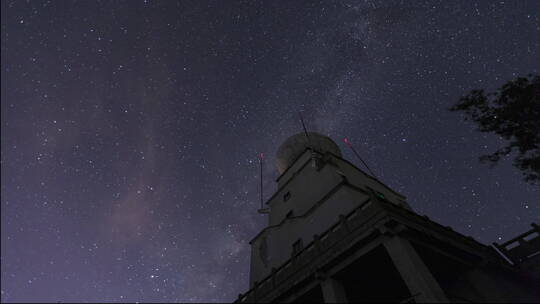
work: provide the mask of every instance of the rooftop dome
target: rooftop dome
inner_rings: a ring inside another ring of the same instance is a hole
[[[279,174],[281,174],[286,171],[305,150],[309,147],[305,132],[302,132],[289,137],[278,149],[276,156],[276,163]],[[337,144],[329,137],[313,132],[308,132],[309,140],[313,149],[321,153],[330,152],[340,157],[341,157],[341,152]]]

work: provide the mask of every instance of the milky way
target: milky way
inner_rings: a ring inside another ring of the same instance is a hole
[[[347,136],[381,181],[407,196],[409,204],[418,212],[486,243],[507,239],[528,229],[529,223],[540,220],[540,188],[523,183],[521,173],[511,165],[511,157],[492,168],[478,162],[478,156],[494,151],[505,142],[496,136],[479,132],[458,114],[447,109],[473,88],[495,89],[512,78],[540,71],[540,1],[527,1],[291,1],[208,1],[2,1],[1,108],[1,301],[59,301],[154,302],[231,301],[248,288],[249,241],[267,223],[263,215],[258,215],[258,153],[267,154],[264,176],[265,198],[275,189],[274,154],[281,142],[302,130],[297,116],[300,110],[309,130],[327,134],[340,144],[346,158],[361,165],[341,140]]]

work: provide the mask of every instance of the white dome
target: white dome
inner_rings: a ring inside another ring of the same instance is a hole
[[[279,173],[281,174],[296,161],[297,158],[309,147],[308,140],[305,133],[302,132],[289,137],[279,148],[276,155],[276,163]],[[339,148],[333,140],[326,136],[313,132],[308,132],[309,142],[313,149],[321,153],[330,152],[340,157],[342,156]]]

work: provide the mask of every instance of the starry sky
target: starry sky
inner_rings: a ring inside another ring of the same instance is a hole
[[[309,130],[329,135],[340,145],[346,158],[361,166],[342,141],[346,136],[381,180],[408,197],[408,202],[417,212],[485,243],[507,239],[529,229],[529,223],[540,220],[540,188],[525,183],[509,158],[492,168],[477,161],[480,155],[494,151],[505,142],[493,134],[480,133],[458,113],[447,111],[466,92],[478,88],[493,90],[515,77],[540,72],[540,1],[531,1],[186,1],[5,1],[1,2],[1,301],[212,302],[231,301],[248,288],[250,240],[266,223],[266,216],[255,213],[259,206],[258,153],[265,153],[264,186],[267,199],[275,189],[275,150],[288,136],[302,131],[297,112],[301,111]]]

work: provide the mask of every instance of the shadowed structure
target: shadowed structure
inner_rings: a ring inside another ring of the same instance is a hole
[[[533,223],[533,229],[507,242],[491,247],[415,213],[408,204],[405,197],[364,172],[342,157],[338,145],[328,137],[315,133],[301,133],[289,137],[277,151],[278,189],[268,201],[269,210],[268,225],[251,242],[250,290],[238,298],[237,302],[397,302],[404,303],[427,302],[539,302],[540,296],[533,283],[538,277],[540,245],[539,228]]]
[[[328,152],[335,154],[337,156],[341,157],[342,155],[340,150],[336,143],[328,137],[314,132],[302,132],[288,138],[279,148],[276,154],[276,161],[279,174],[281,174],[295,162],[297,158],[303,154],[306,149],[312,149],[321,153]]]

